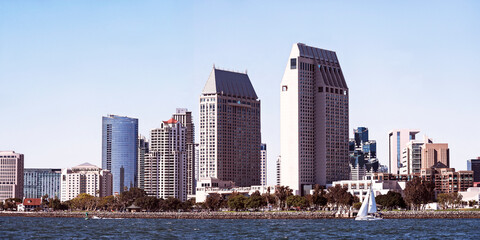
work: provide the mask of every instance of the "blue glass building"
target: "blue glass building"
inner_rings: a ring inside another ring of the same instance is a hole
[[[119,194],[125,190],[133,187],[137,187],[137,172],[138,150],[137,146],[138,128],[138,119],[113,115],[109,115],[102,118],[102,168],[105,169],[110,170],[113,176],[113,194]]]
[[[40,198],[45,195],[48,195],[49,198],[60,197],[60,187],[61,169],[46,169],[24,168],[24,198]]]

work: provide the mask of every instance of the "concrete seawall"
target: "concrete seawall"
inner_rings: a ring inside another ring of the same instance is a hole
[[[173,219],[335,219],[335,212],[178,212],[167,212],[135,213],[105,212],[89,212],[89,217],[97,216],[103,218],[130,218]],[[435,218],[439,219],[472,218],[480,218],[480,211],[392,211],[390,212],[382,212],[385,219],[420,219]],[[85,212],[0,212],[0,216],[36,217],[72,217],[85,218]]]

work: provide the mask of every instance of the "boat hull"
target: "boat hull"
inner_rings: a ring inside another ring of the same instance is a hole
[[[368,215],[370,216],[359,216],[355,218],[355,220],[362,221],[370,221],[383,220],[383,218],[372,216]]]

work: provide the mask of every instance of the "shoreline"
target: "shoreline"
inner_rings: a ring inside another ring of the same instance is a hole
[[[275,212],[270,212],[139,212],[135,213],[125,212],[89,212],[89,218],[94,216],[102,218],[134,218],[157,219],[353,219],[353,217],[336,217],[334,212]],[[391,211],[387,212],[382,212],[384,219],[439,219],[480,218],[480,211]],[[85,211],[81,212],[0,212],[0,217],[8,216],[15,217],[44,217],[67,218],[85,218]]]

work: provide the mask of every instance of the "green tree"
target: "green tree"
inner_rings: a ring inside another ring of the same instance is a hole
[[[387,194],[383,195],[379,195],[375,198],[376,202],[380,205],[385,209],[391,210],[395,208],[405,208],[406,206],[405,202],[401,194],[393,191],[389,191]]]
[[[426,204],[430,202],[434,199],[434,185],[432,182],[424,181],[417,177],[407,182],[406,187],[404,191],[405,201],[413,210],[419,210],[421,206]]]
[[[347,187],[343,187],[339,185],[334,185],[336,186],[333,186],[328,189],[328,193],[326,195],[328,202],[334,205],[336,209],[341,208],[341,207],[345,208],[352,205],[354,201],[354,199],[353,195],[348,192],[348,188]]]
[[[298,209],[303,209],[307,207],[308,206],[306,198],[302,196],[296,195],[291,195],[287,197],[286,202],[286,203],[289,208],[291,207],[300,208]]]
[[[245,209],[245,205],[247,201],[247,197],[241,194],[232,194],[232,195],[228,197],[227,203],[229,208],[232,210],[233,210],[237,211]]]
[[[327,196],[326,198],[326,193],[323,186],[316,184],[314,187],[314,191],[312,195],[312,204],[314,205],[315,209],[322,208],[322,209],[327,205],[328,201]]]
[[[223,199],[221,195],[216,193],[213,193],[206,197],[205,204],[204,204],[206,208],[212,211],[215,211],[219,209],[222,205],[222,203]]]
[[[134,187],[133,187],[126,191],[122,192],[120,195],[120,202],[122,206],[122,209],[124,209],[134,203],[136,199],[141,198],[147,196],[146,192],[142,189]]]
[[[278,205],[282,211],[283,210],[284,210],[286,206],[286,200],[288,197],[289,196],[293,195],[293,190],[291,189],[287,186],[276,186],[275,191],[275,196],[277,200]]]
[[[246,201],[246,207],[250,209],[253,209],[258,210],[258,209],[267,205],[267,203],[265,199],[259,192],[260,191],[255,191]]]
[[[137,198],[134,203],[138,206],[147,211],[156,211],[158,208],[158,202],[159,200],[155,197],[149,196],[145,196],[143,197]]]
[[[361,202],[357,202],[353,204],[353,208],[356,208],[354,209],[359,210],[361,207],[362,203]]]

